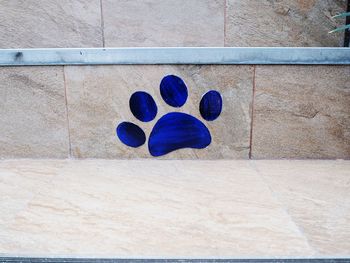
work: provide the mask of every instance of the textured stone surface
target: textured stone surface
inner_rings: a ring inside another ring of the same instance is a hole
[[[334,34],[327,33],[338,25],[343,25],[345,20],[335,20],[330,18],[338,12],[345,12],[346,8],[346,0],[248,0],[244,1],[240,0],[227,0],[226,37],[225,42],[226,46],[343,46],[343,32]]]
[[[127,158],[150,157],[146,144],[137,149],[128,147],[120,142],[115,133],[116,126],[123,121],[131,121],[143,128],[146,133],[147,138],[156,120],[168,112],[178,110],[165,104],[160,95],[159,88],[160,82],[164,75],[173,74],[180,76],[187,84],[189,91],[189,97],[186,104],[179,111],[191,114],[202,120],[199,111],[199,103],[203,94],[211,89],[219,90],[223,97],[223,111],[217,120],[210,122],[203,121],[207,126],[212,134],[212,143],[204,150],[183,149],[169,154],[163,158],[189,158],[202,159],[225,158],[248,158],[250,129],[250,105],[252,97],[253,75],[253,68],[248,66],[130,66],[111,66],[65,67],[72,150],[73,157],[120,158]],[[144,90],[153,96],[158,106],[158,113],[155,120],[145,123],[138,121],[132,114],[129,108],[129,99],[134,91]]]
[[[15,48],[68,47],[102,47],[102,38],[100,0],[24,0],[14,0],[6,1],[0,2],[0,48]]]
[[[350,161],[318,161],[255,161],[254,163],[274,194],[284,205],[293,220],[304,234],[310,245],[316,250],[318,255],[335,256],[349,256],[350,250],[350,203],[345,200],[350,200],[350,193],[349,189],[350,181]]]
[[[342,46],[343,32],[332,34],[327,33],[336,26],[344,24],[344,19],[335,20],[330,17],[338,12],[345,11],[346,0],[251,0],[247,1],[235,0],[227,0],[225,10],[225,0],[161,0],[138,0],[134,1],[124,0],[25,0],[1,1],[0,16],[0,48],[41,47],[101,47],[103,43],[103,34],[105,34],[105,42],[107,47],[130,46],[224,46],[290,46]]]
[[[252,153],[254,158],[350,158],[350,66],[257,66],[256,71],[256,86],[253,122],[253,138]]]
[[[223,46],[224,42],[224,0],[179,0],[175,1],[169,0],[138,0],[134,1],[124,0],[103,0],[103,8],[105,35],[105,42],[107,47],[128,46]]]
[[[7,193],[0,196],[0,252],[9,255],[85,256],[106,257],[161,257],[180,258],[227,257],[232,258],[251,257],[305,257],[314,255],[314,251],[308,244],[307,240],[286,212],[283,206],[273,195],[259,174],[250,166],[249,161],[168,161],[145,160],[141,161],[130,160],[122,161],[91,160],[41,161],[35,161],[31,168],[30,160],[12,160],[0,162],[0,193]],[[12,201],[12,205],[20,204],[21,209],[8,209],[8,203],[1,200],[17,197],[20,191],[31,191],[36,184],[34,195],[24,200]],[[333,178],[337,181],[337,171],[333,170]],[[309,220],[317,221],[317,214]],[[333,251],[330,245],[329,254]],[[20,183],[14,186],[15,181]]]
[[[63,73],[62,67],[8,67],[6,68],[0,68],[0,156],[5,158],[14,157],[68,157],[68,134]]]
[[[17,214],[27,208],[28,203],[34,196],[42,191],[51,187],[53,178],[60,170],[67,161],[54,159],[53,160],[31,159],[13,161],[12,160],[0,161],[0,208],[2,210],[0,218],[0,228],[4,228],[5,224],[14,220]],[[16,169],[13,170],[15,164]],[[19,174],[23,176],[16,176]],[[1,232],[0,237],[2,237]]]

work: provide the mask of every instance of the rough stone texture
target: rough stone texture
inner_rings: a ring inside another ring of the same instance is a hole
[[[0,2],[0,48],[15,48],[68,47],[102,47],[101,13],[99,0],[10,0]]]
[[[148,136],[156,120],[168,112],[178,110],[167,105],[161,98],[159,90],[160,81],[165,75],[174,74],[183,78],[189,89],[189,97],[186,104],[179,111],[186,112],[201,119],[199,112],[199,103],[202,95],[211,89],[219,90],[223,97],[223,111],[217,120],[210,122],[205,122],[212,134],[212,143],[205,149],[198,150],[188,149],[178,150],[163,157],[166,158],[187,158],[202,159],[225,158],[248,158],[251,116],[250,107],[252,97],[253,77],[253,66],[142,66],[126,66],[95,66],[79,67],[71,66],[65,68],[67,85],[67,93],[72,151],[73,157],[84,158],[90,157],[105,158],[128,158],[151,157],[147,148],[147,144],[135,149],[126,146],[120,142],[115,133],[116,126],[123,121],[131,121],[143,128]],[[131,113],[129,107],[129,97],[137,90],[144,90],[153,96],[158,106],[158,113],[155,120],[145,123],[138,121]]]
[[[0,251],[7,255],[32,255],[77,257],[148,258],[210,258],[315,257],[314,249],[310,247],[307,240],[286,211],[282,203],[275,198],[269,187],[248,161],[239,161],[131,160],[63,160],[54,162],[50,160],[7,160],[0,162]],[[328,233],[344,227],[344,237],[349,234],[349,224],[345,221],[340,225],[331,225]],[[311,222],[317,222],[319,218],[312,210],[307,212]],[[327,211],[327,206],[322,201],[318,206],[318,211]],[[335,251],[334,244],[328,243],[328,255]],[[338,182],[338,170],[332,169],[332,177]],[[350,244],[345,239],[341,247],[349,249]],[[325,233],[320,229],[319,236],[323,237]],[[332,215],[328,214],[324,219],[332,219]],[[338,193],[333,188],[329,195]]]
[[[256,70],[256,86],[253,121],[253,138],[252,153],[254,158],[350,158],[350,66],[258,66]]]
[[[346,9],[346,0],[244,0],[227,0],[226,37],[225,42],[226,46],[343,46],[343,32],[332,34],[327,33],[337,26],[344,25],[344,20],[335,20],[330,18],[338,12],[344,12]]]
[[[0,68],[0,157],[6,158],[15,157],[42,157],[46,158],[51,157],[59,158],[68,157],[68,134],[63,73],[62,67],[8,67],[6,68]]]
[[[350,202],[345,201],[350,199],[349,182],[350,184],[350,161],[337,160],[337,161],[322,160],[308,161],[303,160],[291,161],[287,160],[281,161],[262,161],[253,161],[258,171],[262,175],[264,180],[269,186],[274,195],[285,207],[294,222],[305,236],[312,248],[317,251],[317,255],[332,256],[349,256],[350,246],[349,239],[350,241]]]
[[[128,0],[103,0],[103,8],[105,35],[105,42],[107,47],[128,46],[223,46],[224,42],[224,0],[179,0],[175,1],[171,0],[136,0],[132,1]]]

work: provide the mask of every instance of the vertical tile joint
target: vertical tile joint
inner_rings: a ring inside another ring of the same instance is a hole
[[[102,39],[102,46],[105,47],[105,42],[104,27],[104,22],[103,7],[103,0],[100,0],[100,5],[101,19],[101,23]]]
[[[253,68],[253,85],[251,105],[251,115],[250,132],[250,142],[249,155],[249,159],[252,159],[252,149],[253,137],[253,133],[254,115],[254,107],[255,103],[254,98],[255,98],[256,82],[256,65],[254,65]]]
[[[227,0],[224,0],[224,39],[223,43],[225,48],[226,44],[226,31],[227,17],[226,19],[227,11]]]
[[[65,102],[66,108],[66,117],[68,133],[68,140],[69,146],[68,144],[69,150],[69,156],[67,157],[71,158],[72,156],[71,138],[70,133],[70,125],[69,118],[68,107],[67,90],[66,79],[65,66],[63,66],[63,71],[64,89]]]

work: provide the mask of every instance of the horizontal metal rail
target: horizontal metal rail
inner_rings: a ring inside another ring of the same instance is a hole
[[[0,257],[0,263],[350,263],[350,258],[309,258],[281,259],[274,258],[272,259],[207,259],[143,259],[139,258],[137,259],[127,258],[123,259],[103,258],[38,258],[16,257]]]
[[[326,65],[350,65],[350,48],[301,48],[279,47],[178,47],[150,48],[56,48],[34,49],[0,49],[0,66],[21,66],[44,65],[108,65],[139,64],[255,64],[253,65],[262,64],[268,65],[279,64]]]

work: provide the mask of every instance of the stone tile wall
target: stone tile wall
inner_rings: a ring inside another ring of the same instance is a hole
[[[181,110],[198,117],[198,103],[203,93],[210,89],[220,90],[224,99],[224,109],[220,119],[207,125],[213,135],[213,142],[206,151],[182,150],[169,155],[164,158],[234,159],[239,158],[350,158],[350,66],[325,66],[165,66],[17,67],[0,68],[0,157],[91,158],[138,158],[149,157],[146,147],[132,151],[121,144],[115,135],[115,127],[121,121],[132,121],[143,127],[147,135],[155,122],[142,124],[135,120],[128,107],[129,96],[136,90],[145,90],[153,95],[158,105],[159,111],[157,118],[172,109],[163,103],[159,94],[159,82],[165,74],[175,74],[181,76],[188,85],[190,93],[188,103]],[[257,0],[242,1],[234,0],[139,1],[117,0],[65,0],[25,1],[14,0],[2,2],[0,10],[0,48],[68,47],[165,46],[341,46],[342,34],[326,34],[337,23],[329,17],[345,8],[345,0],[315,0],[311,1]]]
[[[103,33],[102,35],[100,3],[99,0],[11,0],[9,1],[1,1],[0,16],[0,48],[48,48],[71,47],[102,47]]]
[[[23,157],[28,158],[33,157],[56,158],[63,158],[68,157],[69,141],[65,95],[64,79],[62,67],[0,67],[0,158]]]
[[[252,154],[254,158],[350,158],[350,66],[257,66],[256,71],[256,81],[254,107]]]
[[[146,145],[137,149],[125,147],[115,135],[115,127],[122,121],[130,121],[142,127],[148,136],[156,120],[167,112],[176,111],[188,113],[200,119],[199,102],[204,93],[212,89],[219,90],[223,97],[223,111],[219,118],[212,122],[205,122],[211,132],[213,141],[206,150],[193,150],[187,149],[174,152],[163,157],[173,159],[222,159],[311,158],[332,159],[337,158],[350,159],[350,66],[242,66],[226,65],[220,66],[208,65],[204,66],[130,65],[109,66],[24,67],[0,68],[0,157],[5,158],[16,157],[73,158],[150,158]],[[175,109],[165,104],[160,95],[159,86],[162,77],[168,74],[174,74],[183,78],[189,88],[189,97],[186,104],[180,109]],[[129,99],[132,93],[139,90],[146,91],[153,96],[158,106],[158,114],[155,120],[147,123],[140,122],[131,113],[129,107]]]
[[[289,47],[308,46],[343,46],[343,33],[335,34],[328,34],[331,28],[344,23],[344,20],[335,20],[330,18],[339,12],[343,12],[346,8],[346,0],[333,1],[321,0],[227,0],[226,35],[225,42],[226,46],[285,46]]]
[[[202,120],[199,111],[199,105],[202,95],[208,91],[214,89],[220,92],[223,98],[223,111],[217,120],[210,122],[205,122],[212,135],[212,144],[205,150],[185,149],[168,154],[163,158],[193,158],[208,159],[237,158],[248,158],[250,145],[251,104],[253,80],[253,66],[148,66],[136,65],[124,66],[95,66],[79,67],[71,66],[65,68],[66,76],[68,110],[70,133],[72,156],[78,158],[128,158],[151,157],[148,152],[147,145],[135,149],[126,146],[120,142],[115,133],[116,126],[123,121],[133,122],[144,129],[147,139],[157,119],[169,112],[178,111],[190,114]],[[174,74],[181,77],[185,82],[188,88],[189,96],[185,105],[180,108],[174,108],[166,104],[162,99],[159,89],[161,79],[167,74]],[[153,96],[158,107],[158,114],[152,122],[143,123],[135,118],[132,114],[129,107],[129,98],[135,91],[145,91]]]
[[[134,1],[124,0],[13,0],[1,2],[0,15],[0,48],[87,47],[150,46],[343,46],[343,33],[327,34],[330,30],[339,25],[344,24],[344,20],[335,20],[331,18],[335,13],[346,11],[346,0],[203,0],[138,0]]]

